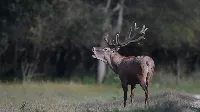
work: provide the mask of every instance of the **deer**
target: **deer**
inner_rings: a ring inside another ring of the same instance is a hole
[[[134,88],[136,88],[136,84],[140,84],[145,93],[145,106],[148,105],[149,107],[149,88],[152,78],[154,71],[155,66],[154,62],[152,58],[148,56],[123,56],[118,53],[118,50],[123,47],[129,45],[127,44],[137,42],[143,39],[145,39],[144,37],[145,33],[148,28],[146,28],[144,24],[142,30],[137,30],[140,29],[138,28],[135,22],[135,28],[131,27],[128,36],[125,40],[124,42],[120,42],[119,39],[119,33],[116,34],[116,38],[112,41],[108,41],[108,35],[105,36],[104,39],[108,46],[103,48],[99,47],[93,47],[92,50],[93,53],[92,57],[102,61],[106,64],[108,64],[110,68],[114,71],[115,74],[118,74],[124,94],[124,107],[126,107],[127,94],[128,90],[128,85],[132,86],[131,87],[131,93],[130,97],[131,99],[131,103],[132,105],[132,100],[134,96]]]

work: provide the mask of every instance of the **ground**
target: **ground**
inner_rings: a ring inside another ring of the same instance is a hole
[[[200,91],[197,84],[194,89],[191,88],[195,86],[185,86],[185,88],[182,88],[184,85],[177,87],[160,87],[155,84],[151,86],[150,105],[149,107],[144,107],[144,92],[138,84],[135,90],[135,95],[132,105],[130,102],[130,98],[128,96],[127,107],[123,108],[123,92],[119,84],[107,85],[88,85],[64,83],[29,83],[25,84],[0,84],[0,112],[76,112],[74,111],[81,112],[100,112],[105,111],[124,112],[128,112],[132,111],[137,112],[143,111],[142,112],[152,111],[153,112],[157,111],[168,112],[176,112],[174,111],[183,112],[192,112],[196,111],[200,112],[200,100],[199,95]],[[128,92],[130,96],[130,91],[128,91]]]

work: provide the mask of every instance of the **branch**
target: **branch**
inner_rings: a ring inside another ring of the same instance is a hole
[[[107,0],[106,9],[105,7],[105,12],[108,12],[109,7],[110,9],[111,0]]]
[[[121,29],[123,21],[123,10],[124,0],[121,0],[120,3],[120,8],[118,14],[117,27],[116,25],[115,29],[113,33],[116,34],[116,33],[121,31]]]
[[[111,14],[112,16],[116,11],[120,10],[121,6],[119,3],[115,6],[116,7],[112,9]]]

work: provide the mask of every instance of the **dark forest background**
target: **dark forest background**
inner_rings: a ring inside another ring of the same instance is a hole
[[[156,72],[160,71],[169,72],[176,76],[178,83],[181,77],[198,77],[194,73],[198,72],[200,65],[200,0],[0,0],[0,81],[18,81],[41,80],[51,80],[53,81],[58,79],[71,80],[75,77],[78,77],[81,81],[85,77],[95,78],[98,83],[102,83],[110,73],[112,73],[105,65],[97,60],[92,58],[92,52],[91,50],[93,46],[105,46],[103,39],[106,33],[110,33],[109,40],[115,37],[116,33],[120,31],[120,41],[123,41],[124,37],[128,34],[129,29],[135,21],[140,28],[143,24],[149,28],[146,33],[145,40],[140,41],[140,43],[132,43],[127,46],[120,49],[119,53],[126,56],[131,55],[135,56],[142,55],[149,55],[154,59],[156,66]]]

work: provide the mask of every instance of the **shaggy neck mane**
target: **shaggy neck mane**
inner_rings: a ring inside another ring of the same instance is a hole
[[[118,74],[118,67],[122,61],[122,58],[123,60],[124,56],[122,56],[118,53],[113,53],[115,54],[111,55],[109,61],[108,59],[108,64],[113,71],[117,74]]]

